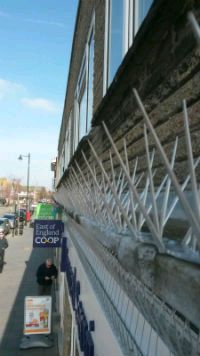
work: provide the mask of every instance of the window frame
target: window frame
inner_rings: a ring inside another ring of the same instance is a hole
[[[86,44],[81,65],[76,88],[74,98],[74,103],[75,109],[74,118],[76,122],[75,125],[75,133],[76,137],[74,141],[76,142],[76,148],[82,137],[88,133],[91,127],[90,123],[88,121],[88,105],[89,83],[89,62],[90,44],[92,39],[92,37],[94,42],[95,34],[95,12],[93,12],[92,18],[86,41]],[[85,119],[86,125],[84,135],[80,136],[80,110],[81,100],[83,96],[84,92],[85,90],[86,92],[86,121]],[[94,70],[94,57],[93,59],[93,72]]]
[[[88,112],[89,78],[89,73],[90,65],[89,61],[90,45],[93,38],[94,46],[93,64],[93,93],[94,91],[94,69],[95,47],[95,11],[93,11],[90,24],[89,29],[86,40],[86,44],[84,50],[79,73],[75,88],[71,110],[66,127],[65,138],[60,154],[58,158],[58,175],[59,179],[61,178],[70,161],[71,157],[75,152],[82,137],[80,137],[80,109],[81,99],[84,93],[83,86],[85,86],[86,96],[86,125],[84,135],[88,133],[91,127],[91,122],[88,121]],[[93,104],[94,94],[92,100],[92,117],[93,115]],[[71,135],[68,141],[68,134]]]
[[[104,96],[110,84],[108,84],[109,80],[109,66],[110,54],[111,32],[111,1],[114,1],[112,0],[106,0],[105,9],[105,25],[104,46],[104,65],[103,86],[103,96]],[[124,5],[124,9],[123,30],[123,40],[122,47],[123,49],[122,58],[124,57],[130,46],[130,38],[129,31],[130,25],[129,23],[131,19],[130,12],[130,4],[135,0],[121,0],[124,2],[123,7]]]
[[[95,32],[95,13],[93,13],[92,20],[90,26],[90,28],[88,34],[86,48],[87,61],[86,82],[87,97],[87,101],[86,128],[86,134],[88,133],[91,127],[91,120],[89,124],[88,116],[89,108],[88,110],[89,104],[89,83],[90,65],[90,50],[92,41],[92,39],[94,44]],[[92,89],[94,94],[94,55],[93,58],[93,87]],[[93,106],[94,99],[94,95],[93,95],[92,106]],[[93,107],[92,109],[92,114],[93,112]],[[95,51],[95,47],[94,45],[94,49]]]
[[[71,158],[72,152],[72,148],[71,150],[72,144],[72,126],[72,110],[69,117],[69,118],[67,127],[65,137],[65,157],[64,155],[65,161],[65,169],[66,169],[68,165]]]
[[[123,56],[122,60],[130,47],[133,43],[135,37],[144,19],[143,19],[141,23],[139,21],[139,15],[140,7],[139,5],[141,0],[122,0],[124,3],[124,18],[123,31],[124,33],[122,46],[123,48]],[[105,5],[105,22],[104,45],[104,62],[103,85],[103,96],[105,96],[108,88],[114,79],[115,75],[112,77],[110,84],[109,82],[110,50],[110,46],[111,40],[110,42],[111,32],[111,4],[113,0],[106,0]],[[154,0],[151,0],[153,4]]]

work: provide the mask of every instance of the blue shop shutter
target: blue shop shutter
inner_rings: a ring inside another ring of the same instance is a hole
[[[78,329],[78,333],[79,341],[80,342],[81,326],[81,321],[83,320],[84,316],[84,311],[83,306],[81,301],[79,301],[76,312],[76,320]]]
[[[95,324],[94,320],[90,320],[92,321],[89,321],[89,331],[92,332],[90,331],[94,332],[95,330]]]
[[[77,281],[76,284],[76,295],[78,301],[78,297],[80,296],[80,281]]]
[[[74,311],[76,308],[75,309],[76,305],[76,302],[75,304],[76,300],[76,270],[74,267],[74,271],[72,279],[72,296],[71,294],[72,300],[72,304]]]
[[[90,333],[87,329],[86,336],[86,340],[85,345],[84,356],[94,356],[94,344]]]
[[[88,324],[84,314],[82,317],[81,323],[80,334],[80,345],[81,351],[85,351],[86,345],[86,335],[88,328]]]
[[[67,238],[65,237],[62,238],[61,251],[61,261],[60,268],[61,272],[65,272],[66,271],[67,259]]]

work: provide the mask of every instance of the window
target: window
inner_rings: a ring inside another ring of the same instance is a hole
[[[65,160],[65,169],[66,169],[69,163],[71,156],[71,129],[72,115],[72,111],[69,118],[67,129],[66,131],[65,142],[65,154],[64,156]]]
[[[104,94],[112,81],[115,75],[117,70],[121,63],[125,54],[130,46],[132,45],[134,37],[136,34],[141,24],[148,12],[153,0],[106,0],[106,10],[105,33],[105,42],[104,65]]]
[[[77,127],[78,143],[81,139],[85,134],[86,130],[86,115],[87,111],[86,98],[86,54],[85,52],[84,57],[82,63],[80,72],[77,85],[76,94],[77,107],[76,108],[76,115]]]
[[[77,98],[75,97],[74,101],[73,114],[73,124],[72,141],[72,152],[73,154],[78,145],[79,139],[78,141],[79,135],[79,126],[78,119],[77,119],[79,116],[79,110]]]
[[[88,132],[91,126],[91,124],[93,113],[93,88],[94,68],[94,30],[92,29],[89,40],[88,45],[88,91],[87,110],[87,132]]]
[[[87,100],[86,89],[85,84],[83,90],[81,97],[80,96],[79,107],[79,141],[80,141],[82,137],[86,134],[87,128]]]
[[[109,50],[108,57],[108,84],[110,84],[122,60],[124,53],[125,49],[123,48],[124,40],[124,30],[125,17],[124,19],[125,13],[124,9],[125,7],[125,1],[123,0],[117,0],[113,1],[110,1],[109,16],[109,37],[108,42],[109,40],[108,52]]]
[[[74,127],[74,138],[73,140],[75,144],[73,149],[76,149],[78,143],[90,130],[93,112],[93,89],[94,67],[94,15],[88,36],[84,55],[79,76],[75,96],[75,103],[74,116],[75,120]]]
[[[150,7],[152,3],[152,0],[139,0],[138,3],[138,20],[139,26],[137,27],[139,27],[146,16]]]
[[[65,168],[65,161],[64,157],[65,153],[65,149],[64,148],[65,144],[63,144],[63,145],[60,156],[59,155],[58,164],[57,180],[57,182],[58,182],[62,176],[64,172]]]

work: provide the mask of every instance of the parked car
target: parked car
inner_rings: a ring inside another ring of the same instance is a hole
[[[0,230],[1,234],[4,234],[5,235],[9,233],[10,231],[10,224],[8,219],[4,218],[0,218]]]
[[[13,214],[9,213],[7,213],[3,215],[3,218],[7,218],[9,221],[11,229],[12,229],[18,226],[18,219],[16,214],[12,213]]]
[[[5,221],[7,234],[9,234],[11,229],[11,227],[10,222],[8,218],[3,217],[2,219],[6,220]]]

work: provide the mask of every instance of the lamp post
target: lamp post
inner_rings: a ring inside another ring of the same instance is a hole
[[[28,210],[29,212],[29,188],[30,172],[30,153],[27,154],[29,155],[23,155],[19,154],[21,155],[17,158],[20,160],[23,160],[23,157],[28,158],[27,176],[27,185],[26,200],[26,214]],[[27,223],[27,213],[26,216],[25,222]]]

